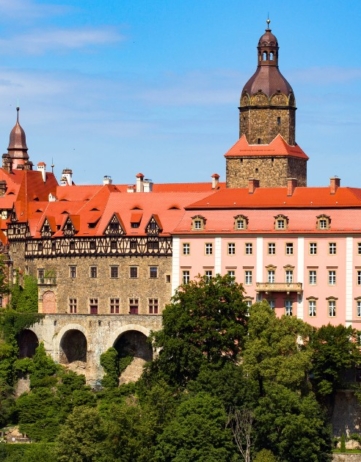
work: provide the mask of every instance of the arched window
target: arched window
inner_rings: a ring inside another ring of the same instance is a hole
[[[263,52],[262,57],[263,57],[263,61],[269,60],[268,59],[268,53],[267,52]]]
[[[274,59],[274,54],[275,53],[271,52],[270,53],[269,59],[272,60]]]

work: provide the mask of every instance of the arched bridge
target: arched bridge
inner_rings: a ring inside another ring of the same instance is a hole
[[[85,375],[88,383],[93,386],[98,386],[104,373],[100,363],[100,356],[111,347],[115,347],[120,355],[130,354],[148,361],[152,359],[152,350],[146,341],[151,331],[159,330],[162,325],[162,317],[158,315],[106,315],[48,314],[36,324],[25,330],[19,337],[20,356],[32,356],[38,343],[43,342],[46,350],[56,362],[66,365],[77,372]]]

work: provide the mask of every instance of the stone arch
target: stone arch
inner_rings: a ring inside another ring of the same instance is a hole
[[[289,100],[286,95],[279,93],[275,93],[277,94],[272,95],[271,100],[271,105],[285,105],[287,106],[289,102]]]
[[[87,339],[84,333],[80,330],[76,328],[70,328],[65,331],[60,340],[59,349],[59,362],[63,364],[68,364],[76,361],[87,362]]]
[[[145,361],[151,361],[153,358],[153,351],[151,345],[147,343],[147,339],[149,335],[149,330],[142,326],[134,325],[128,325],[119,330],[116,337],[114,338],[112,346],[117,350],[120,357],[124,357],[130,355],[144,360]]]
[[[20,332],[17,339],[19,348],[19,358],[31,358],[34,356],[36,348],[39,346],[39,341],[37,336],[31,329],[25,329]]]
[[[261,91],[260,91],[251,97],[251,105],[260,106],[268,106],[269,104],[269,100],[267,96]]]
[[[56,313],[57,311],[57,307],[55,293],[49,290],[45,292],[44,293],[42,297],[42,312],[47,314]]]

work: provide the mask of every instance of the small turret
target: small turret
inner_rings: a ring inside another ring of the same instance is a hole
[[[17,107],[17,120],[15,125],[11,131],[10,136],[8,149],[8,153],[9,157],[12,161],[12,169],[21,168],[29,169],[30,163],[27,161],[29,160],[28,149],[26,142],[26,136],[24,131],[19,122],[19,112],[21,108]]]

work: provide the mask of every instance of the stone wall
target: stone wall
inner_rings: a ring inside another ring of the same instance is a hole
[[[280,133],[289,145],[295,145],[295,108],[255,107],[240,108],[240,136],[244,133],[249,144],[268,144]]]
[[[44,278],[44,284],[39,286],[39,312],[54,313],[70,313],[69,299],[77,299],[77,314],[90,314],[90,299],[98,299],[98,314],[110,314],[110,299],[120,299],[119,314],[129,314],[129,300],[135,298],[139,300],[139,314],[149,314],[149,299],[158,299],[158,312],[161,313],[165,305],[169,302],[171,295],[171,257],[161,256],[100,257],[91,256],[87,257],[64,257],[41,259],[33,259],[31,270],[35,276],[39,269],[43,269],[45,274],[55,274],[56,280]],[[130,267],[137,267],[138,277],[130,278]],[[150,267],[157,267],[158,277],[150,277]],[[111,277],[111,267],[118,267],[118,277]],[[91,277],[91,267],[96,267],[97,277]],[[53,306],[51,293],[55,295],[55,311],[50,307]],[[75,267],[76,277],[71,277],[71,267]],[[47,299],[50,303],[44,303]]]
[[[334,462],[361,462],[361,454],[334,454],[332,460]]]
[[[55,361],[66,365],[77,372],[85,375],[88,384],[95,386],[99,385],[104,372],[100,364],[100,355],[111,347],[116,346],[119,340],[129,333],[139,332],[148,338],[151,331],[156,331],[162,328],[162,316],[140,315],[83,315],[79,314],[71,315],[59,315],[46,315],[41,321],[30,328],[38,337],[39,342],[43,342],[47,352]],[[69,363],[64,355],[64,349],[72,347],[73,333],[85,337],[86,353],[85,357]]]
[[[336,395],[334,409],[331,421],[332,423],[333,432],[334,436],[341,437],[343,432],[347,437],[353,433],[359,433],[361,428],[361,407],[356,398],[353,391],[349,390],[339,390]]]
[[[307,169],[306,160],[286,157],[266,157],[252,157],[228,158],[226,161],[226,169],[227,187],[231,188],[248,187],[249,178],[259,179],[260,183],[260,187],[287,187],[287,178],[297,178],[297,186],[306,186],[307,180]]]

